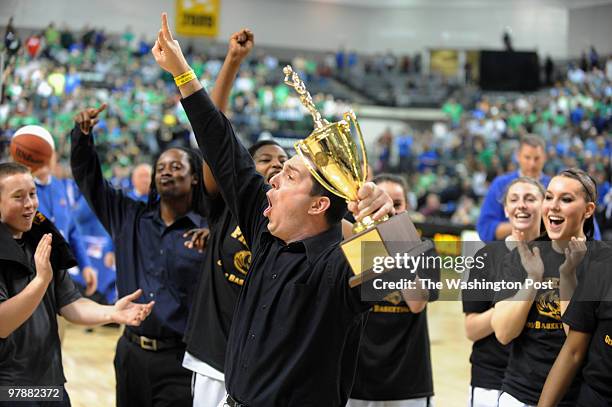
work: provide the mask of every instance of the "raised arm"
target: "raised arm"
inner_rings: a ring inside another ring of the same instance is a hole
[[[115,189],[104,178],[102,174],[100,159],[95,149],[92,129],[98,121],[99,114],[106,108],[106,103],[97,109],[89,108],[79,113],[75,118],[76,124],[71,133],[71,152],[70,161],[73,176],[81,192],[104,227],[113,238],[120,228],[126,213],[131,209],[137,208],[139,203],[125,197],[123,193]]]
[[[187,74],[188,81],[180,84],[179,89],[183,97],[182,102],[195,134],[199,146],[211,170],[226,204],[235,217],[248,242],[252,242],[254,236],[266,222],[262,212],[267,204],[266,189],[263,178],[256,172],[252,158],[236,137],[229,121],[215,106],[194,75]],[[173,39],[168,26],[166,13],[162,17],[162,27],[152,52],[160,67],[172,74],[175,78],[191,70],[184,57],[177,41]]]
[[[245,29],[235,33],[230,37],[228,51],[222,67],[217,77],[214,88],[211,93],[211,99],[219,111],[225,113],[227,109],[230,94],[237,74],[242,62],[249,54],[254,44],[254,38],[253,33],[249,30]],[[215,197],[219,193],[216,181],[207,163],[204,163],[204,180],[207,192],[210,197]]]

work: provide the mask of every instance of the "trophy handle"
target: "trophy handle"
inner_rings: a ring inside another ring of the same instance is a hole
[[[368,172],[368,165],[367,156],[364,139],[363,140],[363,135],[361,131],[359,123],[357,121],[355,113],[351,109],[351,111],[344,113],[343,118],[348,123],[352,122],[354,125],[357,131],[360,146],[361,146],[363,162],[363,178],[364,179],[360,180],[362,185],[364,184],[367,178]]]
[[[294,144],[294,148],[297,153],[303,161],[307,167],[314,178],[326,189],[332,193],[348,201],[349,201],[349,198],[343,195],[333,187],[319,175],[315,168],[311,165],[310,160],[303,154],[302,147],[302,143],[303,142],[299,141]]]

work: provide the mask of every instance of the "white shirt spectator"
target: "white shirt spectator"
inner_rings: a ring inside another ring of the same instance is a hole
[[[585,73],[582,69],[578,68],[573,68],[575,69],[570,69],[568,72],[568,79],[572,82],[576,84],[582,84],[584,81],[585,77]]]
[[[41,81],[37,88],[37,94],[42,97],[45,98],[49,98],[52,94],[53,93],[53,89],[49,83],[45,80]]]

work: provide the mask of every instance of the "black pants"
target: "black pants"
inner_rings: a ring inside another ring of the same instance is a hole
[[[185,350],[183,348],[154,351],[145,350],[121,336],[118,342],[114,363],[116,379],[116,407],[163,407],[167,406],[178,407],[192,407],[191,382],[192,372],[182,367],[182,362]]]

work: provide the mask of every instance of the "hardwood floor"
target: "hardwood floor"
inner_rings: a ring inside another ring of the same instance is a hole
[[[99,327],[88,333],[84,328],[73,325],[67,325],[63,348],[64,369],[68,382],[66,387],[74,407],[109,407],[115,405],[115,382],[113,360],[117,340],[121,331],[117,329]],[[435,395],[434,402],[437,407],[461,407],[466,406],[470,373],[469,366],[469,356],[472,344],[465,338],[460,301],[440,301],[429,305],[428,313],[430,334],[432,345],[432,357]]]

